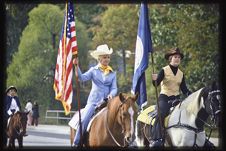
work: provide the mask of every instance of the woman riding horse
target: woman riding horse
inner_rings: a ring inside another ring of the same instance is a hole
[[[162,133],[163,133],[163,126],[162,124],[164,120],[163,120],[169,113],[170,107],[172,106],[172,102],[169,100],[175,100],[180,98],[179,92],[180,88],[184,94],[188,95],[191,93],[188,89],[185,82],[185,77],[182,71],[178,67],[181,61],[181,59],[185,56],[181,53],[179,48],[173,48],[165,55],[165,59],[169,60],[169,65],[166,66],[162,68],[158,75],[156,74],[152,74],[153,85],[158,84],[155,86],[158,86],[161,82],[161,91],[159,97],[159,109],[158,109],[160,114],[156,120],[152,129],[152,132],[154,132],[154,134],[151,141],[150,147],[164,146],[164,137]]]
[[[91,122],[89,124],[87,130],[88,131],[87,146],[94,147],[126,147],[130,144],[132,143],[135,138],[134,132],[135,122],[134,122],[136,118],[137,114],[137,110],[135,104],[136,101],[138,96],[138,92],[136,95],[131,95],[123,93],[119,93],[119,95],[108,101],[107,107],[104,108],[93,117]]]
[[[163,131],[164,127],[162,123],[163,123],[165,117],[168,116],[171,107],[176,105],[175,103],[174,105],[174,100],[179,100],[180,98],[180,90],[187,96],[191,94],[189,90],[186,85],[184,73],[179,69],[179,64],[180,66],[181,61],[184,57],[179,48],[172,48],[169,52],[165,54],[165,59],[169,61],[169,65],[166,66],[161,69],[158,75],[153,73],[152,78],[154,87],[155,86],[159,86],[157,85],[161,84],[161,89],[160,94],[158,100],[159,106],[159,112],[157,112],[161,115],[157,115],[157,118],[151,131],[153,134],[153,136],[150,141],[150,147],[157,147],[164,146],[164,136]]]
[[[221,126],[221,93],[220,89],[215,82],[210,86],[212,87],[208,86],[200,89],[191,94],[179,104],[170,110],[170,115],[164,119],[164,123],[165,129],[164,128],[166,144],[173,147],[193,147],[198,148],[196,147],[215,148],[209,141],[212,129],[218,127],[216,126]],[[153,105],[141,112],[137,119],[136,124],[136,142],[138,146],[149,146],[149,142],[148,139],[153,136],[150,134],[150,130],[153,126],[153,122],[155,118],[154,113],[156,113],[156,110],[152,110],[156,107]],[[206,139],[205,127],[209,127],[211,130],[208,136],[208,139]],[[210,117],[210,120],[207,119]]]
[[[94,114],[96,106],[97,106],[100,101],[101,101],[105,98],[112,99],[117,93],[117,89],[116,74],[113,70],[109,65],[110,60],[110,56],[113,52],[112,48],[108,49],[110,48],[105,44],[98,46],[97,49],[91,52],[91,56],[99,61],[99,62],[96,66],[92,67],[86,72],[83,75],[78,66],[78,76],[79,80],[83,81],[92,80],[92,88],[87,101],[87,105],[85,106],[83,114],[81,116],[82,130],[82,134],[85,131],[92,115]],[[77,129],[76,134],[74,140],[74,145],[75,147],[81,145],[82,145],[80,141],[81,141],[80,130],[80,124]],[[76,66],[78,64],[78,60],[74,58],[73,62]]]

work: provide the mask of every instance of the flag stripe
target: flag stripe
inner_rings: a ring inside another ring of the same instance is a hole
[[[64,20],[64,22],[62,27],[61,36],[59,44],[55,74],[54,81],[55,99],[61,101],[65,110],[65,114],[67,114],[70,112],[72,100],[73,92],[72,82],[73,72],[73,67],[72,58],[75,53],[76,55],[78,50],[77,46],[75,24],[73,12],[74,12],[73,8],[73,4],[70,0],[66,5]]]

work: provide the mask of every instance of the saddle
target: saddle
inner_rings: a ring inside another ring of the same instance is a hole
[[[140,112],[140,113],[137,119],[139,121],[149,125],[153,125],[155,121],[155,119],[157,115],[157,110],[156,105],[152,105],[150,106],[144,110]]]
[[[104,101],[102,101],[96,106],[95,111],[91,118],[90,119],[89,126],[92,122],[92,120],[98,112],[102,110],[103,108],[107,106],[108,100],[106,97],[105,99],[102,100]],[[77,128],[79,124],[79,112],[77,111],[73,116],[71,120],[69,121],[68,125],[72,128],[76,130],[77,130]],[[81,109],[81,114],[85,114],[83,113],[84,109],[84,108]],[[89,125],[87,128],[88,131]]]
[[[152,105],[150,106],[144,110],[140,112],[139,116],[138,116],[137,120],[146,124],[151,125],[153,126],[156,119],[157,113],[157,107],[156,105]],[[170,110],[170,114],[175,107],[177,105],[181,102],[179,99],[174,99],[176,100],[169,100],[169,103],[171,103],[171,107],[172,106]],[[169,114],[166,118],[165,116],[164,122],[164,126],[167,127],[168,125]]]
[[[104,100],[100,102],[97,106],[95,110],[95,112],[93,116],[97,114],[100,110],[107,106],[108,102],[108,98],[104,98],[106,99],[102,99]]]

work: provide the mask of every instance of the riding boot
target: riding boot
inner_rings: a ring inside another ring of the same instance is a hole
[[[153,148],[158,147],[164,147],[164,139],[163,139],[164,137],[161,131],[161,126],[159,122],[160,121],[156,121],[152,128],[152,133],[151,131],[152,135],[152,139],[151,137],[152,140],[149,139],[150,145],[149,143],[149,147]]]

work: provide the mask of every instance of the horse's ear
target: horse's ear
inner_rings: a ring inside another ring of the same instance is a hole
[[[119,95],[120,100],[122,103],[125,99],[125,98],[122,92],[120,92]]]
[[[138,99],[139,95],[138,91],[135,95],[135,101]]]
[[[139,93],[137,91],[135,95],[133,95],[133,98],[134,102],[138,99]]]

